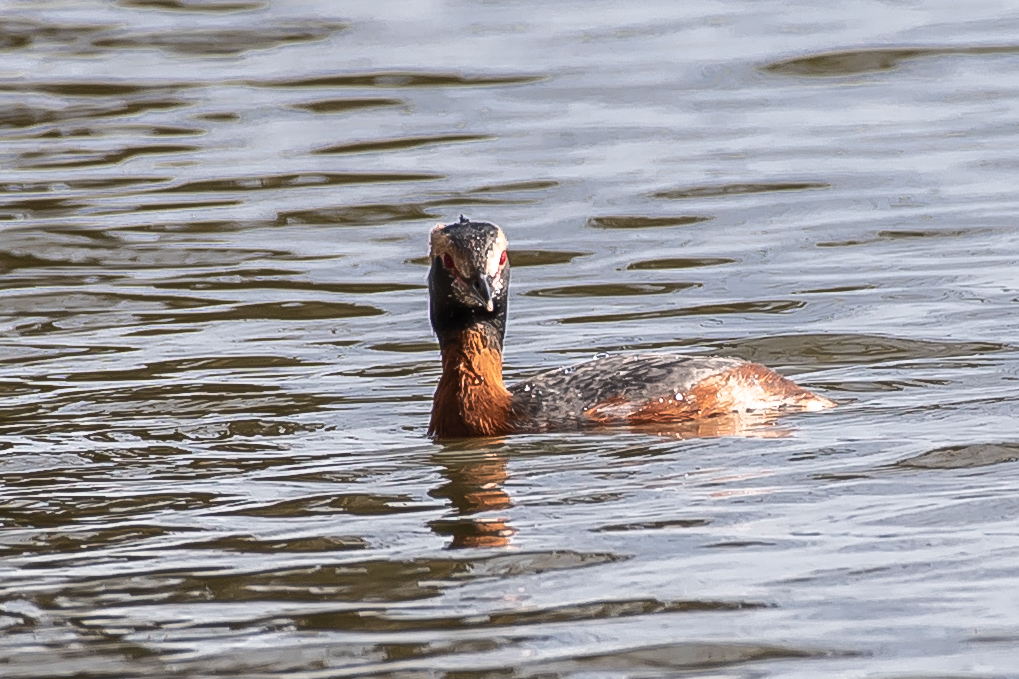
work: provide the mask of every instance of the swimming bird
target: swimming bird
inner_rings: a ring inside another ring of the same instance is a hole
[[[429,310],[431,325],[439,341],[442,363],[441,376],[434,397],[428,434],[438,439],[495,436],[517,433],[580,429],[597,426],[679,424],[731,413],[765,412],[781,409],[818,410],[834,406],[834,402],[814,394],[761,364],[725,357],[700,357],[654,353],[613,355],[546,372],[508,388],[504,385],[502,353],[505,333],[510,273],[507,238],[501,228],[491,223],[471,221],[462,216],[456,223],[435,225],[430,234]]]

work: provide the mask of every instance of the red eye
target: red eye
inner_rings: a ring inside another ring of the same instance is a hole
[[[455,264],[451,256],[448,253],[443,255],[443,263],[445,267],[454,271],[454,273],[456,269]]]
[[[500,256],[499,263],[500,267],[506,263],[507,259],[507,252],[503,251]]]

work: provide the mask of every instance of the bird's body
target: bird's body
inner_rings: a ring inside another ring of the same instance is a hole
[[[505,236],[496,225],[468,221],[462,217],[458,223],[435,226],[431,237],[430,316],[442,351],[442,375],[434,397],[429,433],[438,438],[493,436],[527,432],[580,429],[597,426],[622,425],[680,424],[719,415],[784,409],[820,410],[834,405],[762,365],[732,358],[650,354],[607,356],[573,366],[548,371],[507,389],[502,379],[502,352],[509,278]]]

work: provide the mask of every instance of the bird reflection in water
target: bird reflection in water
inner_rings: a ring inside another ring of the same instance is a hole
[[[503,487],[508,477],[505,455],[498,452],[460,449],[461,444],[446,444],[444,451],[432,456],[432,462],[440,467],[446,482],[429,492],[430,496],[450,501],[452,508],[449,516],[429,523],[430,528],[438,535],[451,537],[448,549],[498,547],[507,546],[516,532],[505,517],[493,518],[476,516],[483,513],[509,509],[514,503]],[[721,437],[783,438],[793,434],[793,429],[776,425],[779,413],[728,414],[684,423],[621,428],[620,431],[680,440]]]
[[[508,545],[515,529],[508,525],[506,518],[491,518],[475,516],[481,513],[507,509],[513,504],[509,495],[502,487],[507,478],[506,457],[495,453],[464,453],[444,452],[433,456],[433,461],[441,467],[441,473],[448,481],[428,493],[433,497],[447,499],[452,503],[452,517],[437,520],[428,524],[437,535],[452,537],[451,542],[446,546],[450,549],[480,547],[500,547]]]
[[[795,429],[779,424],[781,412],[759,412],[755,413],[730,413],[692,421],[667,424],[651,424],[629,427],[628,431],[668,438],[682,440],[723,437],[764,438],[783,438],[793,435]]]

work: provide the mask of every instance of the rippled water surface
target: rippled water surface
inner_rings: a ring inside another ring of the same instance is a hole
[[[6,677],[581,677],[1008,677],[1019,669],[1019,435],[1017,431],[1019,294],[1019,4],[996,2],[588,2],[129,0],[114,2],[10,1],[0,26],[0,674]],[[515,268],[506,354],[509,381],[605,352],[655,350],[739,356],[764,362],[840,403],[839,408],[729,428],[714,422],[680,435],[604,430],[437,445],[424,437],[439,361],[426,316],[426,230],[461,213],[505,227]]]

